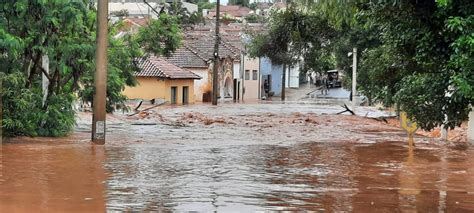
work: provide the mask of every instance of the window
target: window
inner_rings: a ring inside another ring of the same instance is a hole
[[[245,70],[245,80],[250,80],[250,70]]]
[[[253,78],[253,80],[258,80],[258,71],[257,70],[253,70],[252,74]]]

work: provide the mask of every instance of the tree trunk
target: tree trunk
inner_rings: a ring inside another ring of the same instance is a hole
[[[285,100],[285,96],[286,80],[286,69],[287,65],[285,63],[283,66],[282,81],[281,97],[281,100],[283,101]]]

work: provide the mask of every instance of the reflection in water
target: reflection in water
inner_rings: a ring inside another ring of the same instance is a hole
[[[403,141],[391,143],[361,144],[336,144],[308,143],[289,146],[259,145],[213,145],[209,146],[189,145],[177,145],[114,147],[115,151],[108,151],[107,167],[113,173],[108,181],[108,209],[113,210],[178,210],[222,211],[235,210],[244,211],[275,210],[378,211],[388,211],[396,209],[411,211],[436,211],[440,207],[447,210],[474,210],[474,201],[472,161],[472,149],[461,151],[429,146],[421,144],[415,149],[408,149]],[[468,157],[453,164],[442,164],[440,156],[445,154],[451,156],[462,155]],[[440,198],[444,193],[445,197],[456,196],[455,202],[441,202]],[[463,168],[464,173],[452,173],[453,168]],[[456,181],[446,183],[449,179],[440,179],[446,177],[456,177]],[[118,160],[122,158],[131,160]]]
[[[89,146],[34,144],[7,144],[2,146],[2,160],[0,166],[2,169],[2,175],[0,185],[0,212],[25,212],[38,211],[42,212],[59,211],[105,211],[105,203],[104,194],[105,190],[103,182],[107,178],[102,167],[105,155],[103,147]]]
[[[405,211],[416,211],[416,206],[417,208],[416,201],[418,200],[420,193],[420,189],[419,174],[415,171],[417,171],[416,165],[414,161],[414,140],[412,136],[409,136],[408,141],[408,152],[406,160],[402,165],[401,170],[399,174],[400,186],[398,191],[399,195],[400,208]]]
[[[470,148],[460,150],[420,143],[413,150],[406,146],[406,142],[388,142],[369,144],[343,143],[296,143],[283,145],[226,143],[204,144],[196,143],[184,144],[169,142],[164,143],[98,147],[74,144],[53,145],[43,144],[8,144],[3,147],[0,164],[0,211],[7,212],[34,209],[45,211],[67,211],[71,210],[92,211],[118,210],[125,211],[182,211],[186,210],[211,211],[310,210],[369,212],[376,211],[447,211],[474,210],[474,150]]]

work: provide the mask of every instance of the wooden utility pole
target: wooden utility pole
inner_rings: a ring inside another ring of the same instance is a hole
[[[105,144],[106,126],[106,97],[107,75],[107,47],[108,42],[107,38],[108,30],[108,0],[98,0],[97,25],[96,44],[96,61],[95,86],[95,92],[93,100],[93,112],[92,135],[92,143],[101,145]]]
[[[218,80],[219,60],[219,48],[220,38],[219,34],[220,4],[220,0],[217,0],[216,5],[216,23],[215,34],[216,38],[215,39],[214,56],[214,60],[212,86],[212,105],[217,105],[218,97]]]

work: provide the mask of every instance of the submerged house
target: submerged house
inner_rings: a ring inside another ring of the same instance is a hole
[[[150,57],[139,60],[138,65],[140,71],[135,73],[138,83],[137,87],[126,87],[122,93],[130,99],[157,100],[162,100],[166,101],[170,104],[176,104],[180,105],[185,104],[191,104],[195,102],[194,97],[194,81],[202,78],[191,71],[179,67],[169,62],[162,58],[154,56],[150,56]]]

